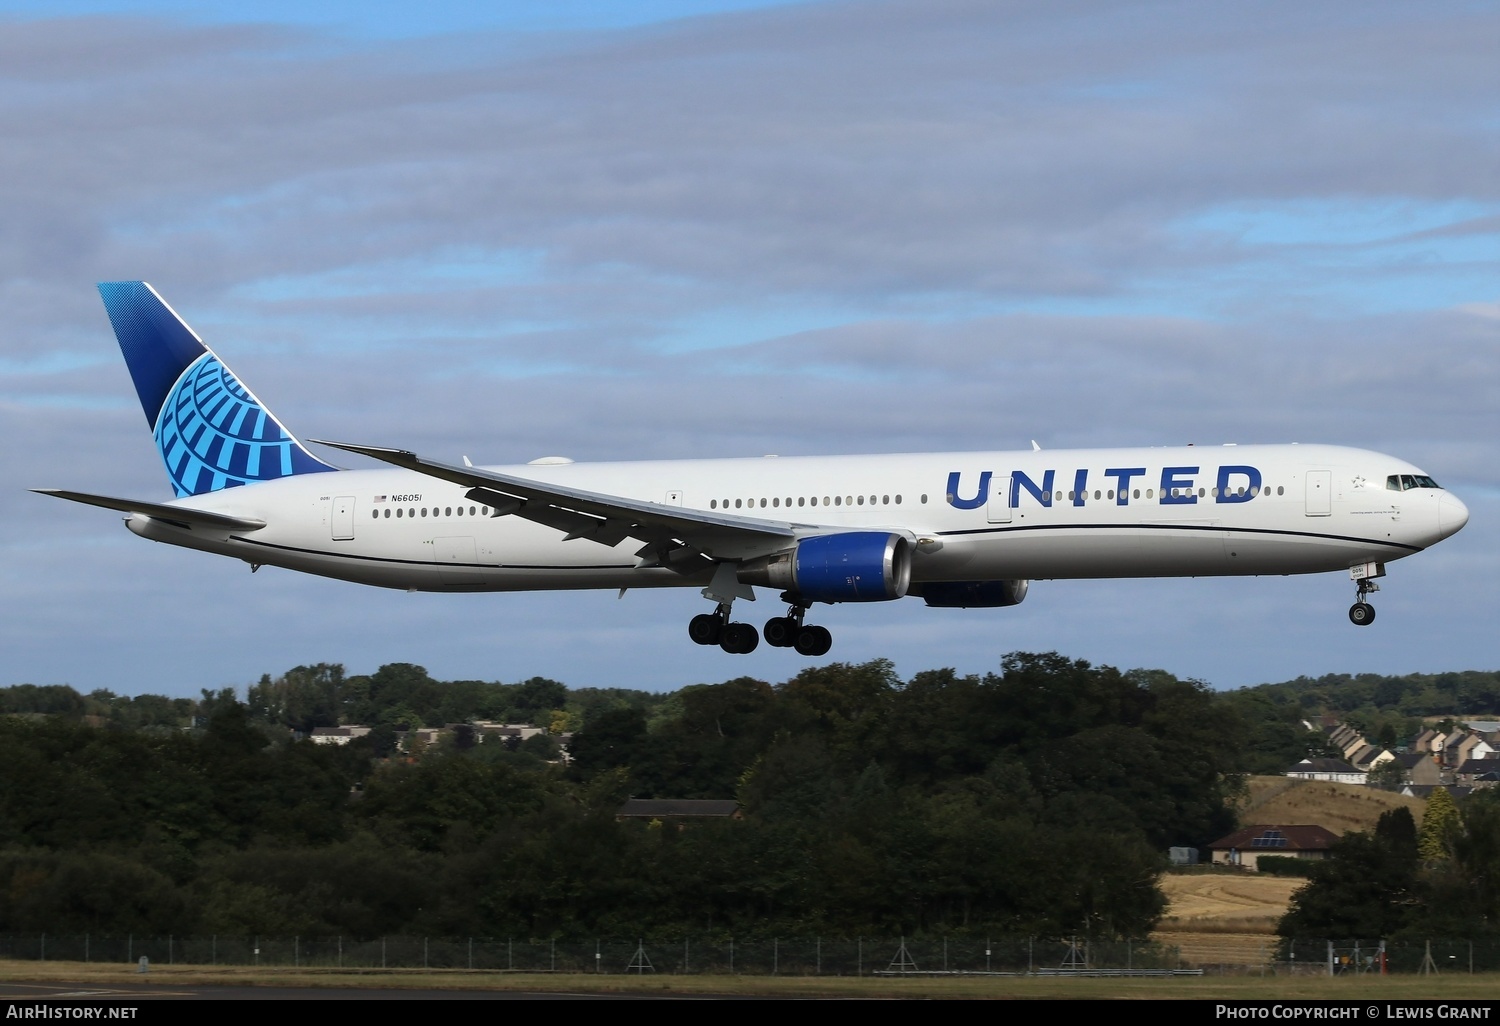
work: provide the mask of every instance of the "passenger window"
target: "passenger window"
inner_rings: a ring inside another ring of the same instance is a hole
[[[398,508],[396,511],[396,516],[400,519],[403,515],[403,510]]]

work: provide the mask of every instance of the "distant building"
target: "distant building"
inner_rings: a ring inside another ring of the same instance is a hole
[[[1362,785],[1367,783],[1367,773],[1356,768],[1343,760],[1328,758],[1308,758],[1301,761],[1286,771],[1285,776],[1306,780],[1329,781]]]
[[[372,730],[368,726],[352,725],[351,726],[314,728],[309,738],[315,743],[333,745],[345,745],[356,739],[366,736]]]
[[[1250,870],[1257,870],[1259,857],[1268,855],[1308,859],[1327,859],[1332,844],[1339,838],[1325,827],[1309,825],[1253,825],[1241,829],[1209,845],[1212,864],[1240,866]]]
[[[742,818],[738,802],[734,800],[640,799],[633,798],[626,801],[616,813],[616,819],[678,820]]]

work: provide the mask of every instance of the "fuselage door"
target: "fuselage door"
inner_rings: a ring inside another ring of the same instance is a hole
[[[1008,476],[995,478],[991,492],[986,503],[987,522],[995,524],[1006,524],[1012,522],[1012,511],[1010,503],[1011,484],[1012,478]]]
[[[1305,512],[1307,516],[1331,516],[1332,490],[1332,472],[1325,470],[1308,471],[1306,479]]]
[[[354,524],[355,496],[339,496],[334,499],[331,523],[332,539],[336,541],[354,540]]]

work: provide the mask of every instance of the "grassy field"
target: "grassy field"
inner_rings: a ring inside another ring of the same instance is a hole
[[[1411,811],[1416,822],[1420,823],[1425,804],[1422,800],[1358,785],[1298,780],[1276,776],[1258,776],[1249,778],[1247,799],[1238,812],[1243,825],[1321,825],[1338,834],[1359,830],[1372,831],[1381,813],[1391,809],[1405,807]]]
[[[1500,998],[1500,975],[1482,975],[1328,977],[1251,975],[1161,979],[1066,979],[1027,977],[876,978],[657,975],[652,976],[512,974],[442,970],[347,971],[269,970],[264,968],[154,967],[144,979],[127,966],[0,961],[0,981],[84,985],[92,989],[146,982],[165,991],[210,986],[256,986],[385,989],[407,988],[676,996],[694,995],[895,999],[1137,999],[1258,1000],[1337,999],[1367,1003],[1425,998],[1490,1000]]]
[[[1152,940],[1178,949],[1182,961],[1191,966],[1264,966],[1276,944],[1275,925],[1286,910],[1292,893],[1306,882],[1299,878],[1281,878],[1249,873],[1194,873],[1165,875],[1161,884],[1169,902],[1168,911]],[[1284,777],[1262,776],[1248,780],[1248,792],[1240,811],[1241,823],[1270,825],[1319,824],[1339,834],[1357,830],[1372,830],[1383,811],[1406,806],[1419,822],[1424,806],[1421,800],[1355,785],[1294,780]]]
[[[1247,873],[1197,873],[1189,874],[1167,874],[1160,883],[1169,901],[1168,913],[1151,939],[1165,946],[1176,947],[1183,962],[1191,966],[1263,966],[1268,963],[1276,943],[1275,928],[1293,892],[1306,881]]]

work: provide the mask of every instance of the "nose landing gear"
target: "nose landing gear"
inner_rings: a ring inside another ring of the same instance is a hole
[[[1383,563],[1365,563],[1351,567],[1350,573],[1357,586],[1357,602],[1349,608],[1349,620],[1357,626],[1366,626],[1373,622],[1376,614],[1374,607],[1365,600],[1368,594],[1380,590],[1375,578],[1384,576],[1385,571]]]

